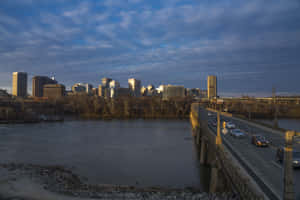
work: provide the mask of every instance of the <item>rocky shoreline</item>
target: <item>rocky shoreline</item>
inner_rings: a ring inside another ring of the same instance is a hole
[[[195,188],[174,189],[153,187],[141,188],[130,186],[91,184],[86,183],[77,175],[72,172],[72,171],[61,166],[45,166],[29,164],[22,164],[10,163],[8,164],[0,164],[0,186],[4,184],[11,185],[7,188],[11,187],[20,180],[26,178],[27,182],[31,181],[38,186],[39,190],[43,190],[44,194],[51,193],[61,195],[58,197],[53,198],[56,199],[146,199],[152,200],[165,199],[182,199],[215,200],[235,200],[240,198],[230,194],[207,194]],[[22,195],[12,197],[7,194],[3,196],[0,189],[0,200],[5,199],[7,200],[12,199],[17,199],[22,200]],[[24,200],[39,199],[33,196],[31,198],[29,193]],[[43,199],[52,199],[50,198],[40,198]]]

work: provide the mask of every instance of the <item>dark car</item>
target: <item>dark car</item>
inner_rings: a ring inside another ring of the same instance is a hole
[[[267,140],[266,139],[264,136],[258,135],[253,135],[252,138],[252,144],[253,144],[259,147],[266,147],[268,146],[270,142]]]
[[[293,154],[293,159],[292,163],[294,168],[300,168],[300,153],[299,151],[295,151],[294,149]],[[281,163],[283,163],[284,157],[284,150],[281,146],[281,148],[278,148],[276,154],[276,160]]]

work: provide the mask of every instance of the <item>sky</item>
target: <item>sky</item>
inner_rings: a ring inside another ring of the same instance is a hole
[[[206,88],[206,79],[208,75],[216,75],[218,79],[218,90],[220,95],[229,96],[249,95],[254,96],[271,96],[273,86],[279,94],[289,95],[300,94],[300,0],[292,0],[155,0],[0,0],[0,88],[11,90],[12,72],[17,71],[26,71],[29,76],[29,88],[31,88],[31,78],[35,75],[55,76],[57,80],[68,87],[78,82],[90,83],[97,87],[101,82],[101,77],[109,77],[119,81],[123,87],[127,87],[127,79],[132,77],[142,80],[143,85],[153,84],[157,87],[161,84],[183,85],[188,88]]]

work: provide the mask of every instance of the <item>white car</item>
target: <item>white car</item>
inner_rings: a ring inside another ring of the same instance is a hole
[[[245,136],[245,132],[244,134],[240,129],[233,129],[232,131],[231,129],[230,135],[237,138],[240,138]]]
[[[231,122],[227,122],[226,125],[227,128],[230,129],[235,129],[236,128],[235,124],[234,124]]]

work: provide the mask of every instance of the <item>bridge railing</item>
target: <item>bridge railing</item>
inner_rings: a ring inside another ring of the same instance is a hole
[[[240,194],[246,198],[244,199],[265,199],[278,200],[282,199],[273,191],[255,172],[245,159],[241,156],[239,154],[226,139],[227,138],[222,137],[222,144],[220,149],[216,152],[219,161],[223,167],[223,170],[225,170],[225,174],[228,174],[234,188]],[[199,121],[198,123],[200,124],[200,113],[199,115],[200,107],[195,105],[191,108],[194,112],[198,112],[198,114],[193,114],[193,117],[197,117]],[[216,137],[217,133],[212,126],[208,123],[203,123],[206,124],[209,131]],[[256,186],[252,186],[250,179],[255,182]],[[243,169],[242,171],[240,167],[237,167],[235,163],[239,163],[239,164]],[[245,176],[244,173],[247,173],[249,177]],[[235,159],[235,162],[233,160],[231,159]],[[260,192],[257,191],[260,190]]]

